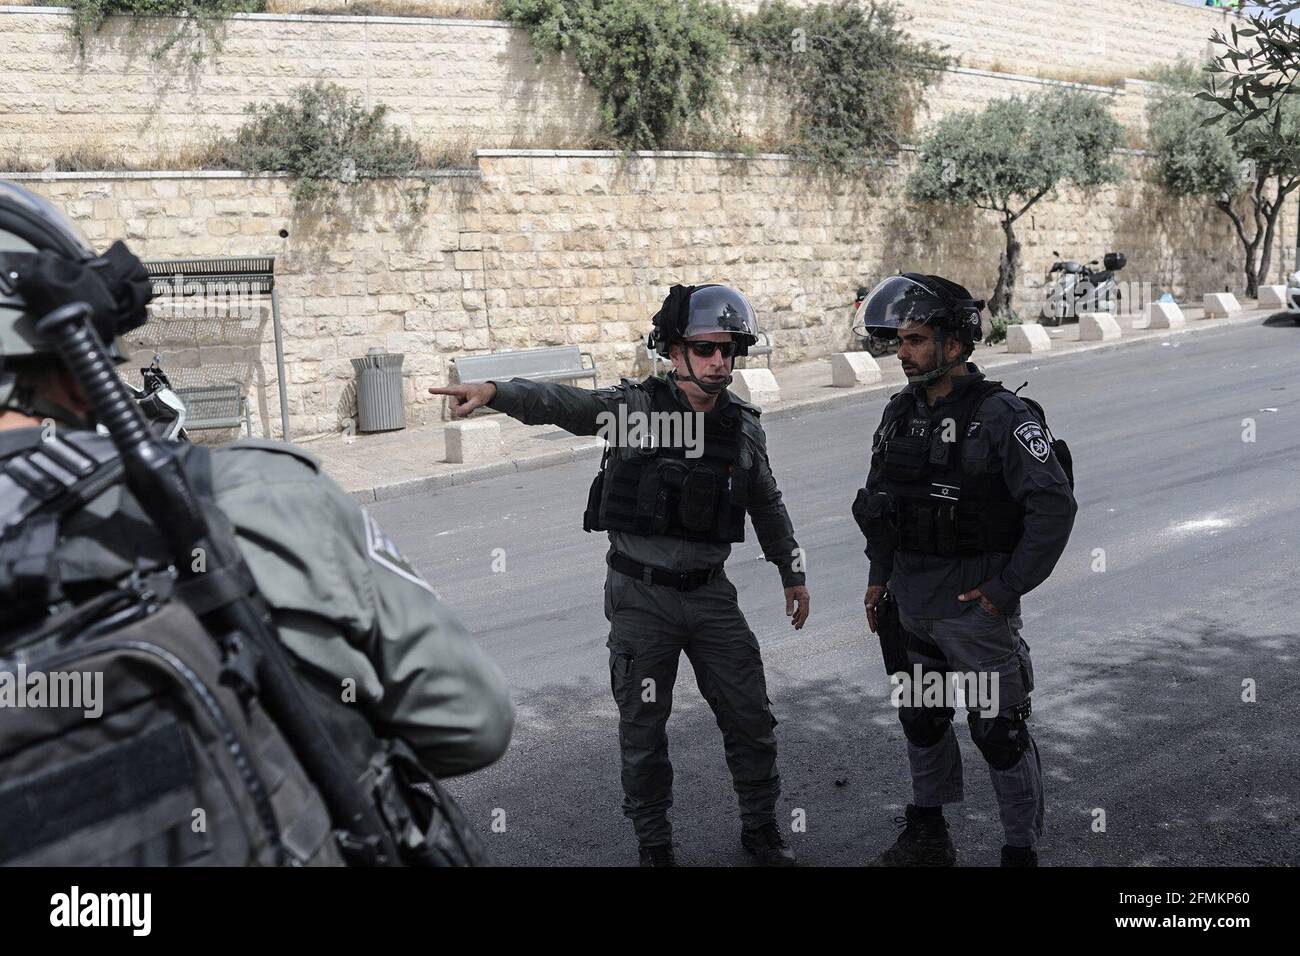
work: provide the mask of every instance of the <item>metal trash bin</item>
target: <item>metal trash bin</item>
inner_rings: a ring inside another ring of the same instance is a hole
[[[389,354],[382,348],[371,348],[365,357],[350,359],[357,374],[358,431],[373,432],[401,429],[405,427],[404,407],[402,397],[401,366],[405,355],[399,353]]]

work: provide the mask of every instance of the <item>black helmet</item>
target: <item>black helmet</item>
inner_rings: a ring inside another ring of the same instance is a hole
[[[747,355],[749,347],[758,341],[757,317],[747,298],[737,290],[717,283],[698,286],[674,285],[653,319],[653,328],[647,339],[647,347],[665,358],[669,356],[671,345],[698,336],[717,332],[729,333],[736,344],[735,356]],[[688,353],[686,361],[688,379],[706,393],[718,393],[732,382],[730,374],[722,383],[707,383],[697,378]]]
[[[746,355],[749,347],[757,342],[758,332],[756,316],[752,306],[744,295],[735,289],[719,284],[708,284],[699,286],[674,285],[653,319],[653,329],[648,339],[647,346],[667,358],[672,343],[705,334],[719,332],[731,333],[738,346],[736,355]]]
[[[913,273],[901,273],[881,281],[862,302],[855,316],[853,331],[859,335],[870,335],[880,338],[895,338],[902,323],[911,322],[931,325],[943,333],[956,335],[962,343],[971,346],[982,339],[981,311],[985,304],[983,300],[974,299],[964,287],[938,276]]]
[[[54,353],[53,345],[43,340],[34,329],[36,321],[60,305],[81,300],[91,307],[90,319],[112,359],[125,361],[115,343],[116,336],[142,325],[148,317],[146,306],[153,295],[152,282],[142,262],[119,240],[99,257],[82,231],[50,202],[13,183],[0,181],[0,362]]]

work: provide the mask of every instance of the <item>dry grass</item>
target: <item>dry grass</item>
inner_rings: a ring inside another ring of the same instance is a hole
[[[1056,68],[1037,68],[1028,73],[1021,67],[1005,64],[1000,61],[995,60],[985,64],[961,64],[969,65],[992,72],[1034,77],[1039,79],[1054,80],[1062,82],[1119,88],[1123,87],[1129,75],[1123,72]]]
[[[267,0],[265,12],[284,14],[420,17],[451,19],[499,19],[496,0]]]

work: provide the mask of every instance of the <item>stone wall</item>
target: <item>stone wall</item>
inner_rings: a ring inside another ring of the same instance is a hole
[[[372,17],[238,16],[221,25],[222,52],[195,64],[183,46],[158,59],[149,52],[175,21],[141,22],[115,16],[90,40],[83,60],[69,31],[71,18],[56,8],[0,7],[0,159],[16,150],[39,164],[59,151],[79,147],[140,163],[164,161],[238,127],[245,103],[284,100],[296,86],[318,79],[333,81],[391,109],[391,117],[427,145],[467,154],[480,147],[566,147],[587,145],[598,126],[595,98],[572,66],[551,56],[538,65],[524,32],[495,21]],[[1227,16],[1162,0],[1111,0],[1088,4],[1089,22],[1103,23],[1101,31],[1073,25],[1078,5],[1045,0],[907,2],[916,36],[946,40],[963,67],[946,73],[928,98],[923,122],[957,109],[977,107],[994,98],[1043,88],[1038,72],[1057,79],[1115,81],[1116,114],[1132,131],[1133,145],[1141,143],[1143,94],[1130,95],[1121,80],[1184,53],[1203,54],[1208,31]],[[783,127],[784,113],[772,103],[746,99],[736,126],[760,137]],[[1144,13],[1150,17],[1140,30],[1132,22]]]
[[[84,224],[98,246],[122,235],[145,257],[275,254],[284,331],[288,400],[295,439],[337,432],[355,413],[350,360],[376,345],[405,354],[405,399],[411,424],[438,421],[443,407],[423,390],[448,380],[451,358],[466,353],[573,343],[595,354],[604,384],[647,368],[640,341],[666,288],[674,282],[727,281],[749,293],[776,347],[775,367],[848,346],[850,309],[856,288],[900,269],[942,273],[987,296],[995,278],[1002,236],[993,219],[980,213],[906,207],[898,198],[909,161],[883,170],[875,182],[810,178],[807,166],[779,157],[737,159],[708,154],[649,154],[633,157],[597,152],[483,151],[477,174],[439,176],[431,182],[425,208],[412,213],[407,200],[423,183],[401,182],[357,186],[342,200],[334,218],[307,218],[295,211],[287,179],[229,174],[154,174],[24,176],[27,185],[55,199]],[[1130,257],[1123,278],[1195,303],[1204,292],[1241,287],[1235,241],[1226,218],[1205,204],[1169,202],[1143,178],[1150,161],[1134,156],[1129,181],[1088,200],[1069,191],[1040,204],[1018,224],[1028,282],[1041,279],[1057,250],[1084,260],[1118,248]],[[246,377],[259,435],[265,422],[277,434],[279,411],[271,327],[263,315],[243,336],[260,349],[261,362]],[[1293,268],[1296,233],[1295,204],[1290,203],[1271,273]],[[146,360],[155,342],[170,336],[154,324],[131,336],[137,358]],[[1033,312],[1032,292],[1021,285],[1020,308]]]

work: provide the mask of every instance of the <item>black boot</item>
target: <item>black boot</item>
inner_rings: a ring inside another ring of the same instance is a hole
[[[761,866],[788,867],[796,865],[794,854],[783,837],[774,820],[754,830],[742,829],[741,844],[744,850],[755,857]]]
[[[1001,867],[1038,867],[1038,862],[1036,851],[1031,847],[1019,847],[1004,845],[1001,851]]]
[[[919,808],[910,804],[906,808],[905,817],[895,817],[895,823],[904,824],[904,828],[894,845],[883,851],[874,862],[874,866],[954,866],[956,853],[940,808]]]
[[[656,844],[652,845],[640,845],[640,867],[672,867],[676,865],[672,847],[668,844]]]

